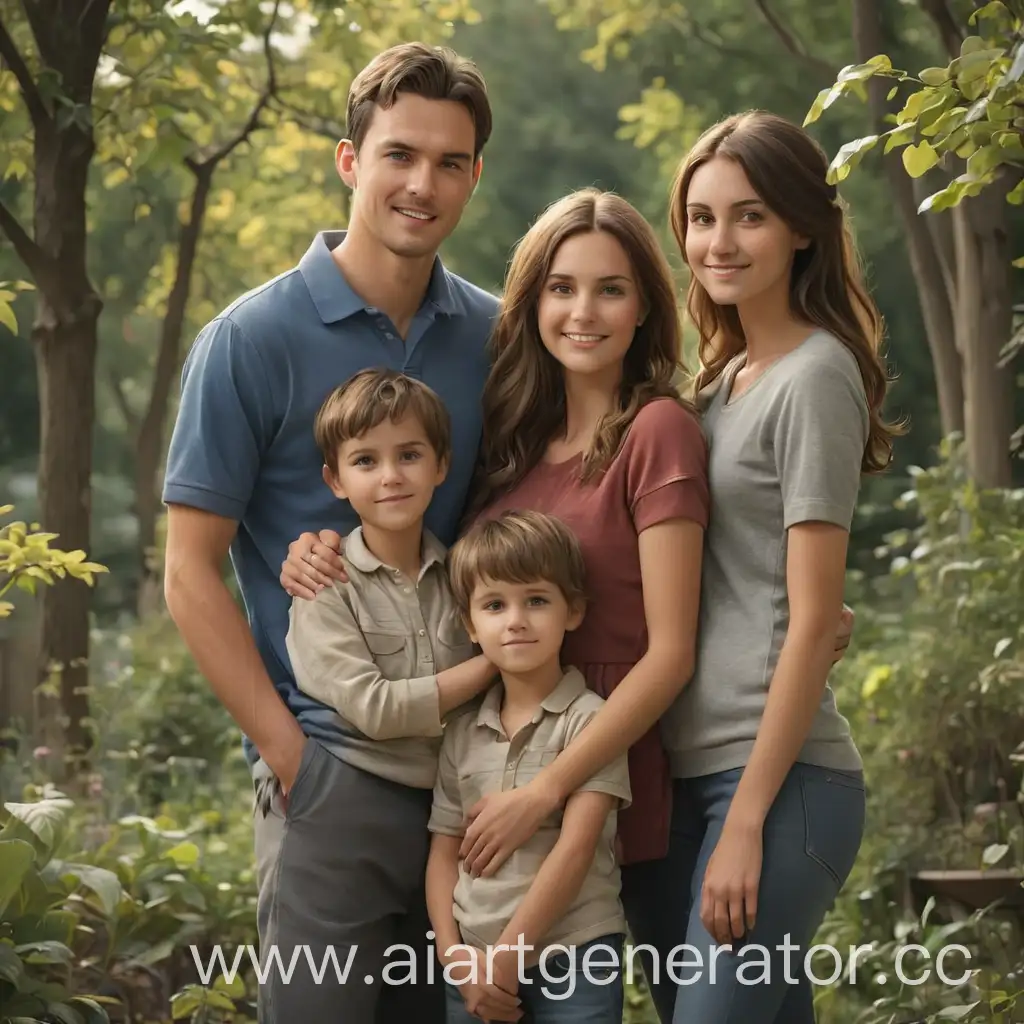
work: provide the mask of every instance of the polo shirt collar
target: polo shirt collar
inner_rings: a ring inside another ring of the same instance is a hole
[[[323,324],[339,322],[360,311],[368,308],[366,303],[349,284],[330,254],[344,239],[347,233],[343,230],[330,230],[318,233],[299,263],[299,270]],[[450,277],[439,256],[435,256],[424,304],[431,304],[440,312],[447,315],[465,314],[465,307],[452,285]]]
[[[361,525],[346,536],[344,556],[358,571],[369,574],[383,568],[392,569],[375,556],[367,547]],[[443,567],[446,556],[446,549],[429,530],[424,529],[421,548],[421,568],[419,578],[420,580],[432,565],[439,564]]]
[[[542,716],[541,711],[556,714],[564,713],[574,700],[578,698],[587,688],[584,677],[578,669],[570,666],[553,690],[540,703],[538,713],[534,714],[533,723],[538,722]],[[478,709],[476,719],[477,725],[489,727],[500,734],[505,733],[499,719],[504,688],[500,683],[491,687],[485,695]]]

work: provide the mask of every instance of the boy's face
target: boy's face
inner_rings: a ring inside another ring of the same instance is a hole
[[[348,500],[363,522],[385,531],[400,532],[416,524],[422,519],[436,488],[444,479],[447,469],[439,460],[419,419],[411,414],[396,422],[386,419],[357,438],[347,440],[338,449],[335,469],[325,466],[323,471],[325,481],[337,498]]]
[[[583,609],[570,607],[560,589],[549,581],[539,581],[526,584],[502,582],[485,579],[478,582],[470,599],[469,617],[470,637],[480,646],[483,653],[500,671],[520,675],[527,674],[558,661],[565,631],[577,629],[583,617]]]
[[[376,108],[357,155],[350,142],[343,142],[336,153],[339,175],[354,192],[352,215],[385,248],[396,256],[417,259],[433,255],[456,227],[479,177],[482,161],[474,160],[475,126],[469,111],[461,102],[429,99],[405,92],[387,109]]]

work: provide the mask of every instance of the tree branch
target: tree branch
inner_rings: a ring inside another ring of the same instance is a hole
[[[133,433],[137,430],[139,419],[138,415],[132,409],[129,403],[123,387],[123,382],[112,367],[108,372],[108,382],[118,407],[125,421],[128,430]]]
[[[18,257],[25,266],[38,285],[42,286],[50,281],[49,260],[44,252],[24,229],[14,214],[4,203],[0,200],[0,229],[10,240]]]
[[[919,7],[931,18],[935,25],[943,44],[951,59],[959,56],[962,43],[965,37],[965,32],[954,16],[946,0],[919,0]]]
[[[808,52],[806,47],[797,37],[768,6],[768,0],[755,0],[755,4],[770,27],[786,49],[795,56],[828,77],[834,77],[835,69],[831,64],[812,55]]]
[[[278,97],[275,104],[286,112],[291,120],[301,128],[314,134],[330,139],[335,142],[344,138],[346,133],[345,128],[330,119],[309,111],[304,110]]]
[[[19,85],[23,99],[33,124],[37,126],[49,117],[45,104],[29,69],[2,20],[0,20],[0,57],[14,75]]]
[[[237,134],[229,139],[204,160],[187,160],[186,162],[195,174],[197,166],[207,168],[214,167],[227,157],[255,131],[259,128],[261,115],[277,92],[277,84],[271,36],[277,21],[280,4],[280,0],[275,0],[274,7],[263,37],[263,47],[267,68],[267,81],[246,122]]]

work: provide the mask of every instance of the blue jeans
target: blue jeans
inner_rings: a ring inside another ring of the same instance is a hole
[[[743,769],[674,782],[670,851],[665,859],[624,867],[622,897],[635,944],[650,944],[657,951],[658,971],[653,976],[651,958],[640,954],[662,1024],[814,1024],[813,987],[802,966],[805,952],[853,866],[863,834],[865,811],[865,786],[862,773],[838,771],[798,762],[788,774],[763,825],[763,859],[755,927],[733,951],[713,956],[714,941],[699,920],[702,881]],[[825,958],[811,966],[823,978],[833,972],[833,959]],[[700,966],[693,951],[677,953],[668,972],[670,950],[687,944],[698,949]],[[766,947],[767,957],[758,950],[743,954],[743,943]],[[845,968],[849,951],[839,950]],[[777,948],[789,942],[789,951]]]
[[[620,967],[613,964],[612,949],[616,959],[620,959],[624,935],[609,935],[576,946],[571,957],[563,953],[549,955],[541,964],[525,970],[517,992],[524,1012],[519,1024],[621,1024],[623,1012],[623,981]],[[446,987],[447,1003],[447,1024],[480,1024],[480,1019],[468,1013],[459,986],[448,983]],[[602,948],[591,954],[591,960],[585,966],[584,959],[588,950],[598,946]]]

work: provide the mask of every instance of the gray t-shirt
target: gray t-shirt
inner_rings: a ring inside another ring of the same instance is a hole
[[[757,734],[769,687],[788,626],[789,610],[786,581],[787,529],[807,520],[827,521],[849,529],[855,509],[869,425],[868,407],[857,361],[837,338],[820,330],[773,364],[733,401],[729,401],[733,380],[745,357],[739,356],[729,364],[703,418],[710,449],[710,523],[705,542],[698,650],[694,676],[661,722],[675,778],[705,775],[746,765]],[[827,686],[799,760],[839,770],[858,770],[863,766],[845,718],[838,712],[831,688]]]

